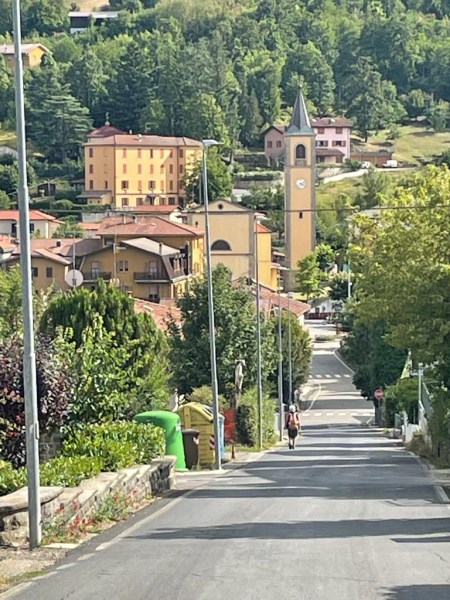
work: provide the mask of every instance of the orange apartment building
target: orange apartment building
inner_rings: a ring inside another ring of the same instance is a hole
[[[186,175],[201,159],[202,143],[189,138],[134,134],[127,134],[107,124],[91,133],[84,147],[85,161],[85,191],[79,196],[86,199],[89,205],[108,205],[114,208],[136,208],[154,205],[182,205],[185,197],[183,182]]]

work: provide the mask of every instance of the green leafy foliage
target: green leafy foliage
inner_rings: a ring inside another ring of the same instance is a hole
[[[298,261],[297,265],[298,269],[296,273],[297,290],[304,296],[307,302],[311,298],[319,296],[323,292],[322,278],[322,274],[316,254],[313,252]]]
[[[416,423],[418,416],[418,382],[417,378],[404,378],[399,380],[395,384],[388,386],[385,393],[386,402],[386,419],[389,425],[394,423],[394,415],[403,411],[407,413],[409,422]]]
[[[234,387],[235,360],[244,359],[246,363],[244,385],[251,385],[256,379],[256,326],[255,303],[248,287],[241,283],[232,283],[230,270],[223,265],[218,265],[213,271],[213,278],[217,360],[219,392],[227,395]],[[189,392],[193,388],[210,384],[210,355],[207,287],[205,279],[193,282],[188,292],[178,300],[182,321],[181,330],[173,324],[170,328],[170,355],[173,372],[173,382],[181,393]],[[262,355],[263,371],[266,376],[273,370],[276,360],[274,335],[272,322],[262,319]]]
[[[255,387],[245,391],[242,395],[236,417],[236,429],[240,443],[249,446],[256,446],[258,438],[258,414],[257,391]],[[274,401],[264,394],[263,399],[263,443],[268,444],[272,443],[275,437],[274,426],[274,418],[275,410]]]
[[[208,184],[208,197],[210,201],[220,198],[229,197],[231,192],[233,181],[232,174],[228,166],[225,164],[216,148],[213,147],[208,149],[207,158]],[[188,198],[193,201],[203,203],[203,192],[201,188],[202,174],[202,166],[200,161],[192,170],[187,173],[184,182]]]
[[[2,461],[0,464],[0,496],[8,494],[26,485],[27,481],[26,469],[24,468],[14,469],[11,463]]]
[[[143,424],[131,422],[117,422],[111,423],[85,425],[84,427],[70,432],[63,443],[62,454],[66,457],[92,457],[100,460],[102,471],[113,471],[136,464],[148,464],[154,459],[164,455],[165,449],[165,442],[163,430],[150,424]]]

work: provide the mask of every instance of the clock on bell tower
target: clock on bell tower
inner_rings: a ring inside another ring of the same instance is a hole
[[[299,89],[292,116],[291,121],[284,134],[285,155],[284,166],[285,192],[285,242],[286,266],[289,270],[285,279],[285,291],[295,291],[295,276],[298,261],[315,249],[315,133],[311,126],[302,92]]]

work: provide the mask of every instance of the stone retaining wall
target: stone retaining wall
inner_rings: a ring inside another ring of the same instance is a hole
[[[98,477],[83,481],[77,488],[45,487],[40,487],[42,519],[43,525],[56,517],[68,523],[78,518],[84,518],[90,516],[107,496],[120,492],[132,497],[136,500],[141,500],[147,496],[157,496],[175,487],[175,457],[154,460],[150,465],[138,465],[113,473],[100,473]],[[27,544],[28,526],[28,491],[26,487],[0,498],[0,545],[13,546],[22,546]]]

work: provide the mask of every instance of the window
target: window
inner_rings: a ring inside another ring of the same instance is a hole
[[[158,273],[158,263],[155,261],[150,261],[148,265],[148,272],[151,277],[156,278]]]
[[[138,149],[137,151],[137,155],[139,159],[142,157],[142,153],[141,149]]]
[[[272,148],[272,141],[268,141],[267,143],[267,147],[270,148]]]
[[[182,174],[183,174],[184,170],[184,166],[183,165],[179,165],[179,173]]]
[[[138,174],[142,174],[142,166],[140,163],[137,168]]]
[[[169,191],[173,191],[174,184],[172,179],[171,181],[170,179],[169,186]]]
[[[163,159],[164,157],[164,150],[162,149],[160,149],[160,158]]]
[[[296,159],[299,160],[304,160],[306,157],[306,150],[304,145],[303,144],[299,144],[296,148]]]
[[[150,149],[149,154],[150,152],[150,159],[153,159],[154,156],[153,149]]]
[[[122,149],[122,158],[126,158],[127,156],[127,151],[126,149]]]
[[[93,174],[94,171],[94,167],[91,163],[89,166],[89,173],[92,174]]]
[[[149,292],[148,297],[149,301],[152,301],[157,302],[159,299],[159,294],[158,296],[159,289],[157,285],[152,285],[154,286],[149,286]]]
[[[127,164],[123,164],[122,167],[122,173],[125,174],[127,173]]]
[[[164,174],[165,169],[163,164],[161,164],[160,167],[160,174]]]
[[[137,200],[137,206],[143,206],[143,199],[142,197],[138,197]]]
[[[325,132],[325,128],[323,127],[318,127],[317,130],[317,134],[324,134]]]
[[[150,174],[154,174],[154,166],[152,163],[150,166]]]
[[[173,158],[173,150],[170,150],[170,152],[169,157],[172,158]]]
[[[169,173],[172,174],[173,174],[173,166],[171,163],[169,166]]]
[[[282,146],[282,142],[278,140],[276,143],[276,147],[279,148],[283,147]]]
[[[336,134],[342,134],[343,132],[343,128],[341,127],[336,127]]]
[[[51,267],[46,267],[46,277],[49,278],[53,278],[53,268]]]
[[[329,142],[326,140],[317,140],[316,143],[316,147],[328,147]]]
[[[94,182],[93,180],[89,180],[89,189],[92,190],[94,189]]]
[[[93,148],[89,148],[89,158],[93,158]]]
[[[184,157],[184,151],[183,149],[179,149],[179,157],[182,158]]]
[[[161,180],[160,183],[160,187],[161,191],[163,191],[164,193],[165,188],[165,184],[164,180]]]
[[[123,208],[124,207],[128,207],[129,205],[129,199],[127,198],[122,198],[121,203]]]
[[[334,140],[332,143],[333,147],[344,147],[346,146],[346,142],[342,140]]]
[[[162,206],[166,204],[166,199],[164,197],[160,197],[159,200],[159,205]]]
[[[105,180],[104,185],[104,189],[107,190],[108,188],[108,182],[109,181]]]
[[[218,250],[227,251],[231,251],[231,249],[230,245],[227,241],[223,240],[217,240],[212,244],[211,249],[213,251]]]
[[[128,272],[129,269],[128,262],[127,260],[120,260],[122,261],[118,261],[118,268],[119,272]]]
[[[303,219],[303,211],[300,211],[299,214],[299,219]]]
[[[169,196],[168,203],[170,205],[175,205],[176,203],[176,198],[172,196],[170,198]]]
[[[36,267],[32,267],[32,276],[34,277],[38,277],[38,268]]]
[[[97,261],[92,261],[91,266],[91,273],[92,279],[97,279],[99,275],[100,269],[100,263]]]
[[[148,204],[152,206],[155,205],[155,197],[153,196],[147,196],[148,202]]]
[[[139,192],[143,191],[142,190],[142,182],[140,179],[137,183],[137,187]]]
[[[129,188],[129,184],[128,180],[122,180],[121,183],[121,189],[127,189]]]

